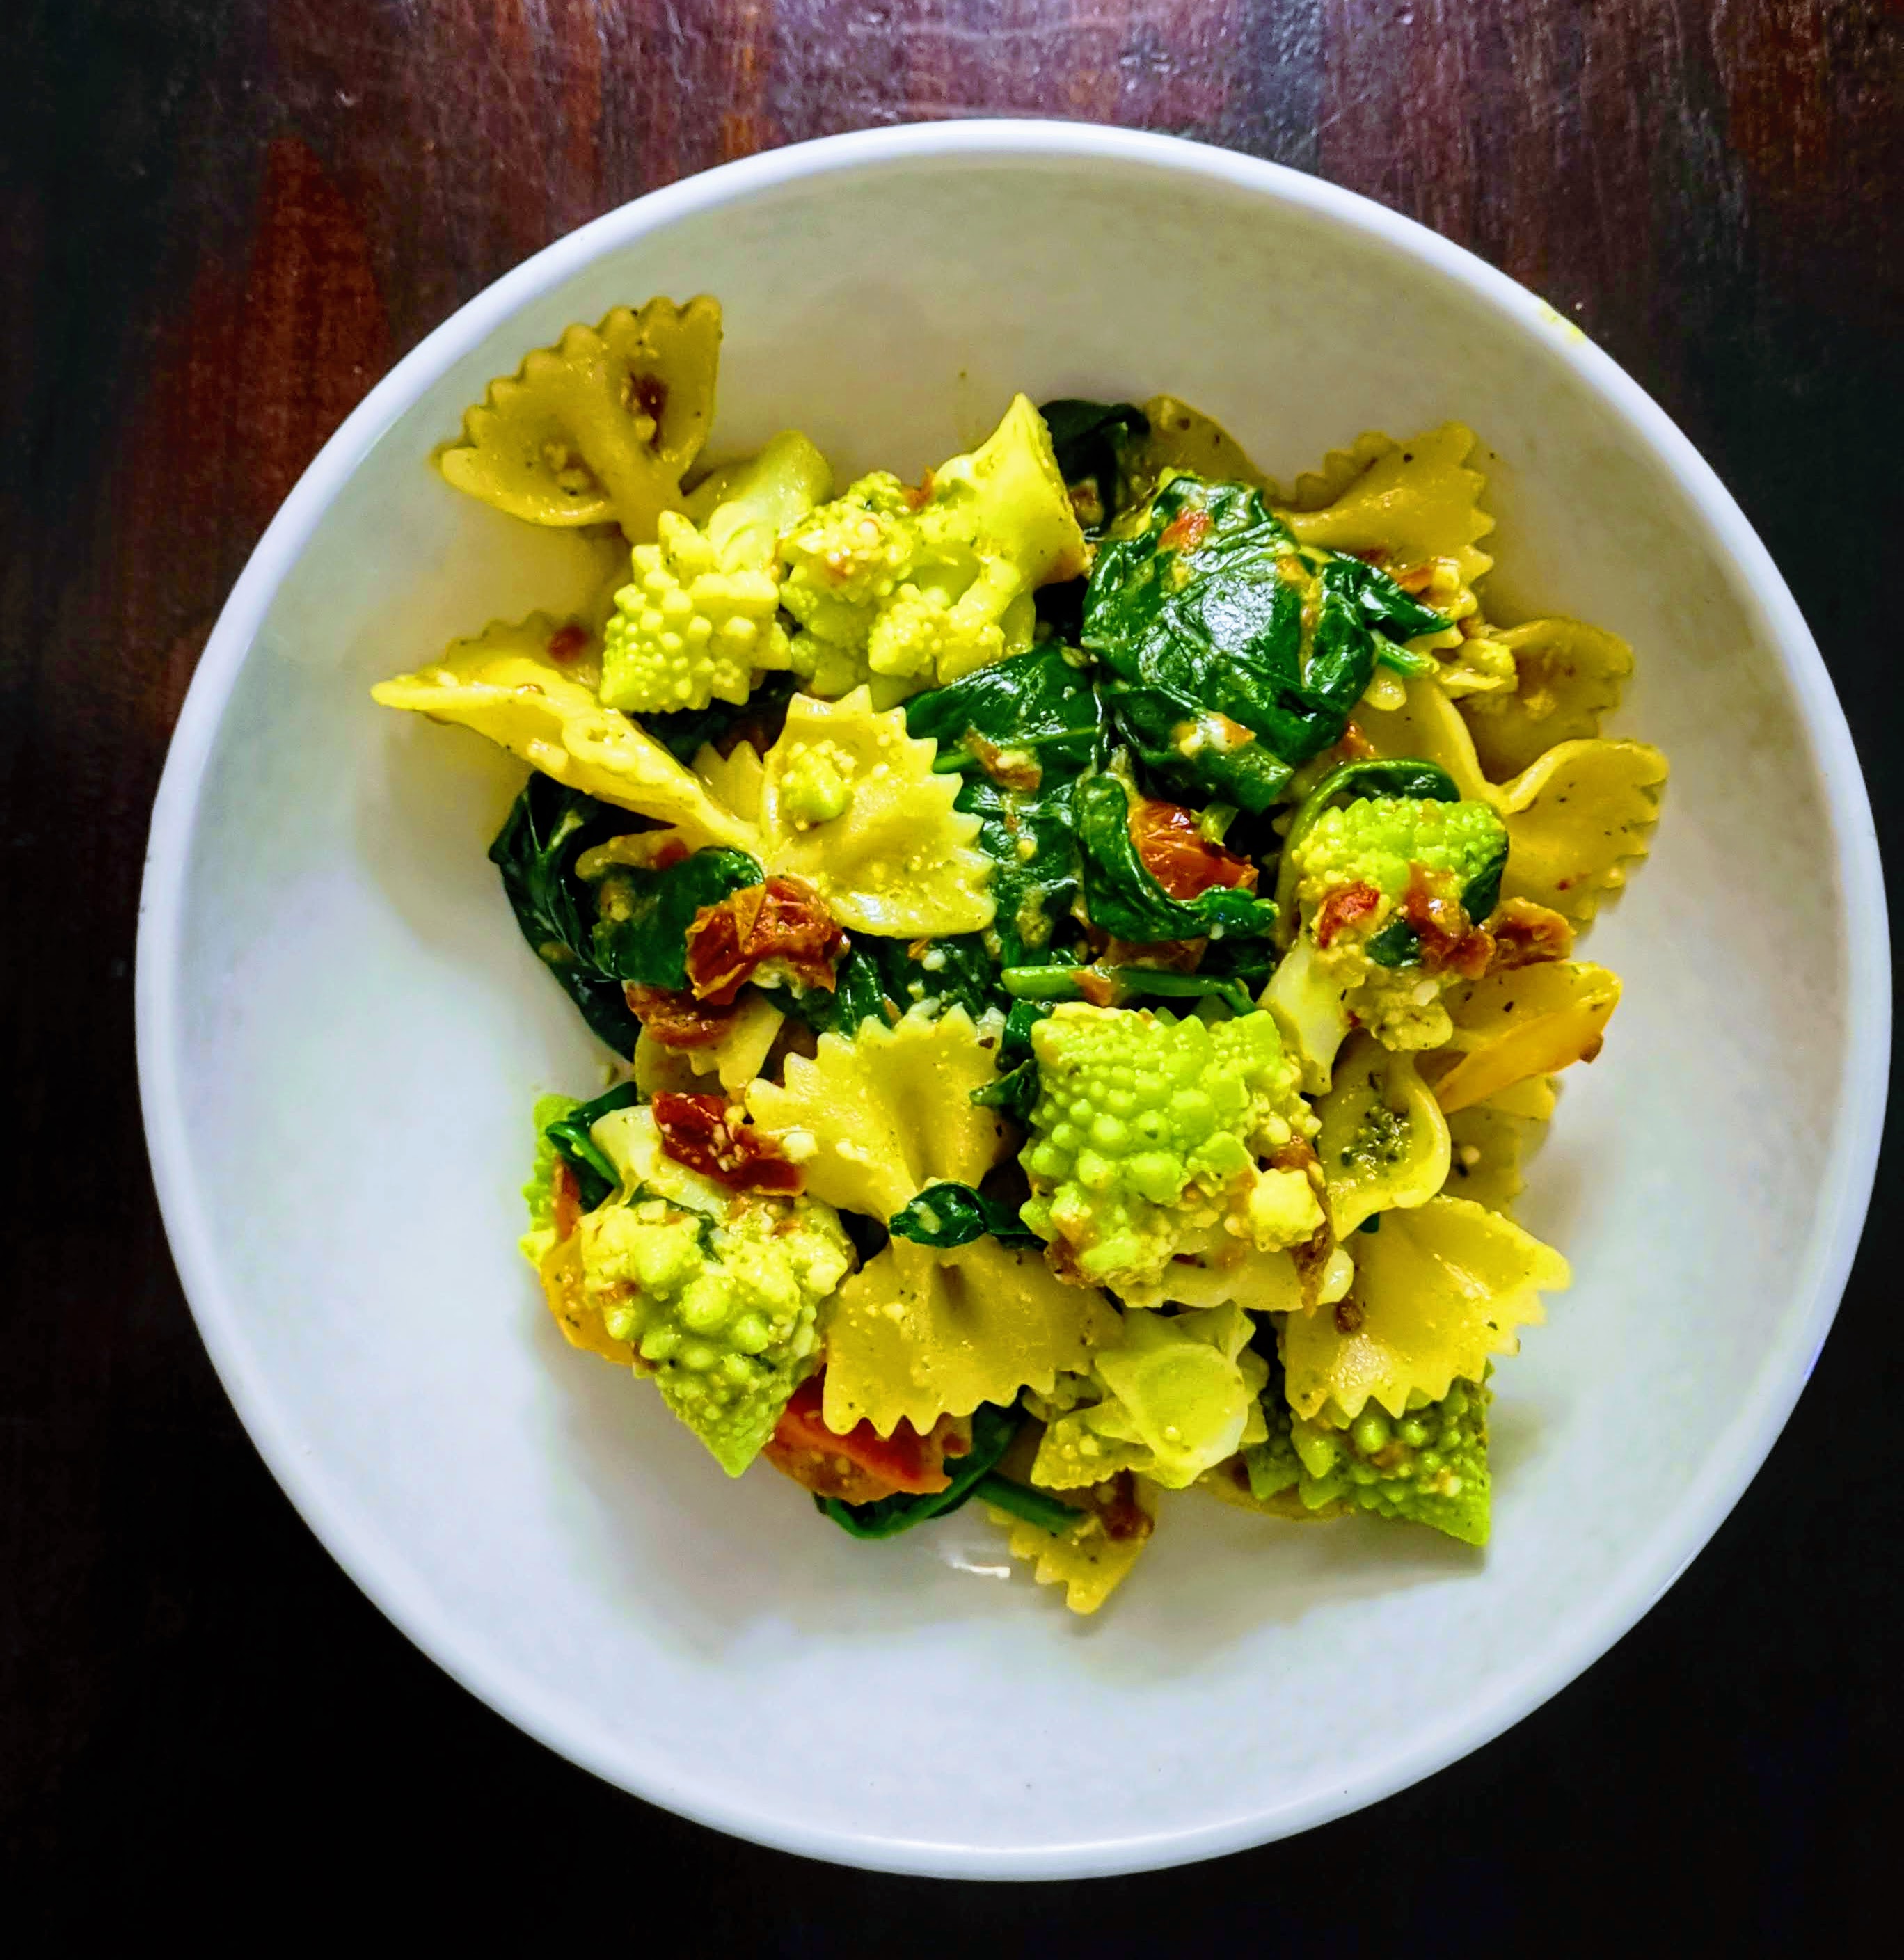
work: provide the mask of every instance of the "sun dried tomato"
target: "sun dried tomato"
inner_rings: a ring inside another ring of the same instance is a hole
[[[587,647],[589,638],[587,630],[578,622],[571,622],[556,630],[548,640],[547,651],[549,657],[559,664],[565,664],[576,659]]]
[[[1495,941],[1486,931],[1474,927],[1457,898],[1437,896],[1420,864],[1409,865],[1409,883],[1397,911],[1415,931],[1420,942],[1422,963],[1429,972],[1453,971],[1468,978],[1476,978],[1486,971],[1495,951]]]
[[[870,1421],[861,1421],[849,1432],[839,1435],[826,1427],[823,1419],[823,1370],[801,1384],[788,1404],[763,1453],[776,1468],[810,1491],[859,1504],[900,1493],[925,1494],[944,1491],[951,1481],[944,1468],[944,1456],[966,1454],[970,1445],[960,1426],[943,1417],[928,1434],[922,1435],[902,1418],[889,1437],[880,1437]]]
[[[785,1156],[778,1141],[740,1120],[721,1096],[657,1092],[650,1106],[665,1155],[700,1174],[734,1190],[777,1193],[797,1193],[804,1185],[801,1169]]]
[[[1572,950],[1574,936],[1573,926],[1558,912],[1524,898],[1504,899],[1486,923],[1495,943],[1493,969],[1498,971],[1566,958]]]
[[[696,1000],[728,1004],[761,966],[771,962],[806,988],[833,991],[836,964],[850,943],[813,888],[798,878],[776,873],[762,885],[747,887],[698,912],[686,934],[686,964],[691,988]]]
[[[734,1004],[714,1005],[697,1001],[690,991],[654,988],[629,982],[623,988],[627,1005],[650,1037],[666,1048],[686,1049],[708,1046],[721,1039],[729,1029],[733,1018]]]
[[[1320,907],[1315,920],[1314,934],[1317,947],[1326,950],[1342,931],[1378,911],[1382,899],[1379,890],[1368,883],[1358,882],[1332,892]]]
[[[1161,533],[1157,541],[1157,549],[1166,552],[1194,551],[1211,529],[1213,520],[1208,510],[1194,507],[1183,510]]]
[[[1191,900],[1215,886],[1253,891],[1257,883],[1258,871],[1253,862],[1203,836],[1194,813],[1173,803],[1141,797],[1132,801],[1129,820],[1130,835],[1141,861],[1168,896],[1178,900]]]
[[[552,1222],[558,1241],[565,1241],[573,1232],[581,1215],[580,1184],[573,1169],[563,1159],[556,1157],[552,1168],[551,1179]]]

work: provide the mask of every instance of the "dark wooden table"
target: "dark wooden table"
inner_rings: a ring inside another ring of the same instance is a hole
[[[1398,1938],[1411,1955],[1568,1947],[1590,1928],[1742,1951],[1811,1952],[1889,1923],[1895,1860],[1879,1815],[1898,1758],[1897,1181],[1888,1166],[1862,1264],[1811,1391],[1751,1494],[1671,1597],[1585,1678],[1480,1755],[1365,1815],[1219,1866],[1079,1888],[932,1887],[811,1866],[724,1840],[622,1796],[546,1754],[463,1694],[380,1618],[307,1534],[258,1462],[211,1373],[175,1280],[149,1189],[133,1087],[130,963],[142,836],[171,725],[215,614],[272,511],[331,429],[390,363],[465,298],[563,231],[642,191],[752,150],[874,123],[1008,112],[1104,119],[1192,135],[1310,170],[1427,221],[1535,287],[1660,399],[1737,492],[1791,581],[1834,669],[1893,842],[1904,244],[1904,18],[1893,0],[29,0],[7,6],[0,595],[6,793],[1,973],[10,1127],[27,1136],[10,1185],[0,1376],[0,1927],[62,1952],[94,1935],[266,1928],[643,1937],[657,1884],[693,1915],[686,1951],[810,1955],[922,1949],[1362,1952]]]

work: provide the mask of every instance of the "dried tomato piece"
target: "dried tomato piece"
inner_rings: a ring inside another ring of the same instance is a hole
[[[558,1241],[565,1241],[573,1232],[581,1215],[580,1184],[574,1170],[563,1159],[556,1157],[551,1174],[552,1222]]]
[[[657,1092],[650,1105],[665,1156],[734,1190],[792,1194],[804,1188],[801,1167],[787,1157],[776,1141],[740,1121],[721,1096]]]
[[[642,1023],[645,1032],[665,1048],[679,1050],[709,1046],[721,1039],[731,1027],[734,1004],[714,1005],[697,1001],[690,991],[654,988],[629,982],[624,985],[624,994],[629,1010]]]
[[[556,629],[547,642],[547,651],[550,659],[559,664],[568,663],[578,657],[587,645],[589,637],[587,629],[578,622],[571,622]]]
[[[1495,941],[1485,930],[1474,927],[1457,898],[1437,896],[1421,865],[1410,864],[1409,886],[1398,908],[1399,914],[1415,931],[1420,942],[1422,963],[1430,972],[1453,971],[1468,978],[1476,978],[1486,971],[1495,952]]]
[[[1259,876],[1254,863],[1203,836],[1196,813],[1173,803],[1141,797],[1132,801],[1129,820],[1131,838],[1145,867],[1170,898],[1187,902],[1217,886],[1253,891]]]
[[[970,1449],[969,1437],[950,1419],[944,1418],[925,1436],[901,1418],[890,1437],[880,1438],[871,1421],[863,1420],[843,1436],[828,1428],[823,1420],[823,1370],[801,1384],[788,1404],[763,1453],[775,1467],[810,1491],[851,1503],[864,1503],[898,1494],[927,1494],[944,1491],[951,1481],[942,1465],[946,1455],[965,1455]]]
[[[733,1002],[740,986],[771,961],[804,987],[832,991],[835,985],[835,965],[850,943],[813,888],[798,878],[776,873],[762,885],[747,887],[698,912],[686,936],[686,965],[695,998],[721,1006]]]
[[[1374,886],[1359,881],[1331,892],[1319,908],[1313,928],[1317,947],[1326,950],[1341,932],[1379,910],[1382,895]]]
[[[1559,913],[1526,899],[1514,898],[1503,901],[1486,923],[1495,945],[1493,968],[1504,969],[1567,958],[1573,949],[1574,934],[1573,926]]]

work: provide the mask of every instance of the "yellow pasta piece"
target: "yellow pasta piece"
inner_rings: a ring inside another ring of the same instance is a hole
[[[1345,450],[1328,451],[1319,470],[1299,473],[1292,493],[1276,501],[1291,512],[1316,512],[1335,502],[1356,479],[1397,447],[1393,439],[1379,431],[1364,431]]]
[[[632,1343],[613,1339],[607,1331],[600,1306],[586,1297],[578,1236],[574,1233],[558,1242],[550,1232],[549,1248],[539,1262],[539,1271],[548,1306],[565,1338],[575,1346],[622,1367],[635,1367],[638,1358]]]
[[[1284,1325],[1282,1343],[1288,1400],[1298,1414],[1313,1418],[1332,1404],[1335,1414],[1352,1419],[1371,1398],[1399,1418],[1413,1392],[1430,1402],[1441,1399],[1457,1377],[1480,1380],[1491,1357],[1518,1351],[1517,1327],[1544,1319],[1540,1293],[1565,1288],[1571,1276],[1564,1258],[1499,1214],[1466,1200],[1439,1196],[1417,1209],[1387,1214],[1378,1233],[1355,1239],[1356,1284],[1334,1312],[1292,1316]]]
[[[1513,1201],[1526,1185],[1520,1170],[1524,1157],[1534,1147],[1545,1127],[1544,1118],[1512,1114],[1491,1102],[1463,1108],[1447,1120],[1452,1149],[1445,1195],[1467,1199],[1494,1211],[1511,1213]]]
[[[1314,1144],[1326,1182],[1326,1195],[1336,1235],[1343,1239],[1377,1212],[1421,1205],[1440,1192],[1449,1173],[1450,1144],[1447,1121],[1408,1053],[1388,1051],[1364,1032],[1356,1034],[1336,1064],[1332,1090],[1317,1107],[1321,1125]]]
[[[1549,906],[1579,923],[1592,919],[1603,895],[1625,884],[1629,864],[1645,856],[1668,768],[1664,756],[1648,745],[1628,740],[1588,740],[1562,743],[1500,789],[1494,797],[1508,824],[1511,851],[1501,889],[1503,898],[1522,897]]]
[[[1556,1106],[1559,1087],[1552,1077],[1536,1075],[1509,1086],[1486,1099],[1485,1106],[1490,1110],[1543,1124],[1551,1119]]]
[[[1088,1368],[1092,1349],[1116,1338],[1119,1316],[1101,1293],[1058,1280],[1036,1250],[1005,1247],[989,1236],[942,1253],[897,1236],[859,1272],[846,1280],[820,1317],[826,1361],[823,1414],[828,1427],[843,1434],[863,1418],[887,1436],[902,1417],[925,1431],[943,1414],[966,1415],[982,1402],[1010,1405],[1022,1388],[1049,1394],[1059,1374]]]
[[[1616,974],[1589,963],[1554,962],[1492,973],[1453,990],[1444,999],[1455,1029],[1451,1041],[1428,1065],[1439,1068],[1441,1055],[1456,1058],[1432,1079],[1434,1096],[1445,1115],[1490,1099],[1531,1078],[1550,1077],[1578,1061],[1591,1061],[1597,1054],[1622,989]]]
[[[592,689],[549,655],[546,638],[532,622],[492,626],[476,638],[453,643],[438,664],[377,684],[371,692],[379,703],[473,729],[557,780],[598,798],[676,826],[689,848],[721,844],[757,854],[760,845],[753,827],[715,802],[700,781],[628,717],[603,707]]]
[[[1326,503],[1282,514],[1301,542],[1351,554],[1381,552],[1383,568],[1457,620],[1475,609],[1472,587],[1493,564],[1476,542],[1494,529],[1494,520],[1479,508],[1485,481],[1478,472],[1462,466],[1476,444],[1473,432],[1451,422],[1401,443],[1366,434],[1346,456],[1329,458],[1322,477],[1298,479],[1297,499],[1304,501],[1325,484],[1334,491]],[[1363,466],[1350,476],[1348,466],[1356,460]],[[1427,572],[1428,583],[1409,574]]]
[[[764,768],[760,753],[747,741],[740,741],[725,758],[711,745],[704,745],[693,758],[692,772],[702,781],[715,800],[750,823],[758,823],[762,804]]]
[[[1596,736],[1605,715],[1616,707],[1633,664],[1632,649],[1620,637],[1579,622],[1557,619],[1532,621],[1511,629],[1489,628],[1488,640],[1511,657],[1516,679],[1513,689],[1470,698],[1463,710],[1482,766],[1490,778],[1500,781],[1527,768],[1549,749],[1561,743]]]
[[[1110,1539],[1096,1519],[1062,1534],[1055,1534],[986,1503],[985,1509],[992,1522],[1007,1533],[1011,1556],[1032,1566],[1036,1583],[1043,1586],[1062,1585],[1068,1609],[1081,1615],[1096,1612],[1126,1576],[1149,1540],[1149,1535],[1119,1540]],[[1155,1492],[1140,1478],[1135,1484],[1140,1505],[1155,1519]]]
[[[515,376],[492,381],[484,402],[466,412],[462,440],[440,450],[438,465],[451,485],[513,515],[541,525],[574,526],[613,520],[634,542],[652,539],[661,511],[681,508],[680,480],[702,448],[712,418],[721,323],[718,303],[705,295],[683,307],[657,298],[636,312],[616,307],[595,327],[571,326],[556,346],[532,351]]]
[[[903,710],[875,711],[864,686],[835,702],[798,695],[790,705],[783,733],[766,759],[759,817],[769,868],[801,877],[818,890],[836,917],[850,930],[901,937],[939,937],[984,931],[994,918],[990,861],[974,847],[980,820],[954,809],[962,779],[955,774],[934,775],[936,743],[908,736]]]
[[[764,991],[750,991],[743,994],[740,1005],[719,1039],[706,1046],[684,1051],[692,1072],[698,1075],[713,1074],[729,1096],[737,1096],[759,1076],[786,1017]]]
[[[930,1182],[952,1181],[976,1185],[1005,1151],[1007,1133],[997,1112],[971,1104],[970,1091],[995,1076],[995,1058],[963,1008],[931,1019],[910,1014],[891,1029],[864,1021],[851,1041],[831,1032],[820,1036],[815,1057],[787,1056],[782,1085],[756,1080],[747,1090],[747,1108],[761,1128],[783,1137],[799,1133],[793,1150],[804,1166],[807,1192],[827,1203],[886,1221]]]
[[[1391,708],[1377,706],[1367,697],[1355,711],[1354,724],[1371,745],[1375,755],[1383,758],[1415,757],[1434,762],[1446,771],[1465,800],[1495,800],[1493,791],[1480,768],[1472,736],[1458,709],[1433,679],[1422,679],[1406,682],[1400,705]]]
[[[1138,448],[1132,470],[1137,488],[1147,493],[1166,469],[1183,469],[1211,481],[1243,482],[1271,492],[1272,487],[1234,439],[1212,418],[1172,396],[1160,395],[1142,405],[1151,431]]]

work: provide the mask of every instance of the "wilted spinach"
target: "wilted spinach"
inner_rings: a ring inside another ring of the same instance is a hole
[[[955,807],[980,819],[979,846],[992,861],[996,933],[1004,964],[1040,958],[1078,889],[1078,851],[1071,801],[1071,785],[1100,756],[1104,711],[1086,674],[1062,647],[1049,642],[913,698],[906,706],[908,732],[938,743],[935,769],[963,777]]]
[[[1043,1242],[1020,1222],[1016,1208],[993,1199],[972,1187],[952,1181],[930,1185],[887,1221],[891,1233],[934,1249],[947,1249],[966,1245],[988,1234],[1007,1246],[1036,1247]]]
[[[589,1102],[579,1105],[544,1129],[543,1134],[556,1152],[568,1164],[578,1179],[582,1211],[591,1211],[604,1201],[619,1183],[619,1176],[613,1163],[592,1141],[590,1133],[594,1123],[608,1112],[635,1105],[640,1099],[635,1083],[625,1082]]]
[[[1131,448],[1150,434],[1150,423],[1141,409],[1129,402],[1113,404],[1066,397],[1047,402],[1039,410],[1050,433],[1055,456],[1087,535],[1096,536],[1134,499],[1127,459]]]
[[[1175,476],[1153,498],[1135,536],[1107,538],[1100,547],[1085,597],[1081,639],[1115,676],[1104,689],[1113,720],[1150,772],[1182,794],[1219,797],[1252,812],[1265,809],[1285,788],[1295,767],[1339,740],[1373,672],[1378,632],[1405,638],[1446,626],[1444,616],[1413,600],[1384,574],[1357,559],[1304,550],[1253,487]]]
[[[526,784],[490,849],[522,935],[572,999],[593,1032],[624,1058],[632,1056],[640,1026],[627,1007],[621,983],[601,970],[594,953],[595,899],[592,889],[574,874],[575,861],[585,850],[641,826],[641,819],[537,773]]]
[[[1119,777],[1106,772],[1081,781],[1074,794],[1078,836],[1082,848],[1082,883],[1085,910],[1093,926],[1133,944],[1234,934],[1260,937],[1269,933],[1276,915],[1274,905],[1242,889],[1217,886],[1187,901],[1171,897],[1144,864],[1130,832],[1129,792]]]
[[[704,744],[717,746],[736,729],[745,728],[763,753],[777,737],[797,682],[791,673],[770,673],[754,688],[743,704],[714,701],[704,708],[642,715],[639,718],[644,729],[683,764],[689,764]]]
[[[972,1415],[972,1448],[964,1457],[950,1460],[947,1467],[951,1480],[946,1491],[928,1494],[899,1494],[864,1505],[852,1505],[835,1498],[816,1499],[818,1509],[855,1537],[871,1540],[888,1538],[931,1519],[950,1514],[967,1502],[981,1485],[993,1481],[990,1475],[1024,1421],[1020,1411],[982,1403]]]
[[[591,941],[596,965],[616,981],[677,991],[689,984],[685,962],[686,936],[699,910],[764,880],[763,867],[747,854],[732,848],[709,848],[685,856],[657,870],[616,864],[603,873],[594,888],[597,918]]]

